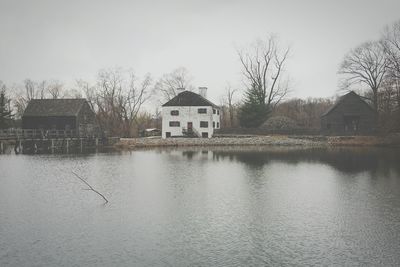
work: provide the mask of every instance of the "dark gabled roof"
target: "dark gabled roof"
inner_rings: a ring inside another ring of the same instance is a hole
[[[84,99],[32,99],[28,104],[24,112],[23,117],[35,117],[40,116],[38,117],[61,116],[76,116],[79,112],[83,105],[87,101]]]
[[[215,108],[219,108],[219,107],[200,95],[190,91],[183,91],[163,105],[161,106],[211,106]]]
[[[357,97],[361,103],[362,103],[365,105],[374,112],[377,112],[367,103],[357,94],[353,91],[350,91],[350,92],[340,97],[333,106],[329,108],[326,112],[321,115],[321,117],[328,115],[330,113],[338,107],[346,98],[351,97]]]

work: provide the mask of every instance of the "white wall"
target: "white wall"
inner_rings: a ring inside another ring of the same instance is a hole
[[[166,138],[166,133],[169,132],[171,133],[171,137],[178,136],[183,136],[182,131],[183,128],[187,129],[187,123],[191,121],[193,125],[193,129],[201,135],[203,132],[207,132],[210,139],[212,136],[214,131],[213,126],[214,121],[216,128],[218,123],[220,127],[220,114],[213,114],[213,107],[209,106],[186,106],[172,107],[168,106],[166,107],[162,107],[162,138]],[[180,121],[180,127],[170,127],[169,124],[170,121]],[[208,128],[200,128],[200,121],[208,121]],[[198,111],[199,108],[205,108],[208,112],[205,114],[199,114]],[[179,115],[175,116],[171,115],[171,111],[175,110],[179,110]]]
[[[221,111],[219,109],[215,109],[215,108],[213,109],[217,112],[212,116],[213,118],[213,122],[215,122],[215,129],[219,129],[221,127],[220,123]]]

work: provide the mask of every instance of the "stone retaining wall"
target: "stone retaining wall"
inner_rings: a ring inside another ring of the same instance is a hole
[[[170,138],[166,139],[156,138],[138,138],[122,139],[114,146],[121,149],[129,149],[147,147],[170,147],[193,146],[307,146],[312,147],[335,146],[381,146],[400,147],[400,135],[380,137],[374,136],[335,136],[331,137],[323,136],[289,136],[281,135],[259,136],[251,136],[247,135],[243,136],[237,135],[239,136],[232,136],[209,138]]]
[[[121,139],[119,143],[116,144],[116,147],[123,148],[147,147],[190,146],[253,146],[266,145],[289,146],[308,146],[323,145],[320,141],[307,140],[307,139],[290,138],[285,136],[246,136],[244,137],[202,138],[170,138],[166,139],[154,138],[143,138]]]

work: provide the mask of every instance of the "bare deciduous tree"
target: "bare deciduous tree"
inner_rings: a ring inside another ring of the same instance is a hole
[[[14,87],[12,91],[14,92],[13,99],[13,105],[15,106],[16,110],[16,117],[19,118],[21,117],[29,101],[32,99],[38,98],[42,96],[42,87],[37,85],[37,83],[30,79],[25,79],[24,81],[24,85],[22,86],[14,86]],[[44,91],[43,89],[43,93],[44,95]]]
[[[362,85],[367,87],[372,93],[372,98],[371,100],[375,109],[378,110],[378,93],[387,72],[388,61],[381,42],[366,42],[349,52],[345,57],[338,72],[344,76],[342,83],[342,88],[347,89],[357,85]]]
[[[384,47],[385,51],[388,61],[388,74],[386,78],[385,85],[385,95],[392,99],[390,105],[395,107],[398,111],[400,108],[400,21],[388,26],[384,29],[383,40]]]
[[[47,81],[43,80],[42,82],[37,83],[36,81],[35,85],[36,83],[36,93],[35,98],[39,98],[42,99],[46,98],[47,85]]]
[[[400,21],[399,21],[390,26],[388,26],[384,29],[383,40],[384,49],[388,59],[388,68],[390,72],[396,79],[400,79]]]
[[[99,72],[96,85],[92,86],[85,82],[79,80],[78,86],[82,88],[91,105],[97,113],[98,120],[103,129],[108,131],[113,134],[129,137],[133,135],[132,131],[132,127],[136,120],[137,116],[143,105],[151,96],[152,91],[150,87],[152,81],[149,73],[144,77],[142,81],[139,81],[133,72],[119,69],[113,69],[109,70],[103,70]]]
[[[318,129],[320,126],[320,119],[321,115],[333,105],[334,101],[333,99],[322,98],[318,98],[298,99],[297,98],[282,102],[276,107],[273,116],[284,116],[289,118],[295,121],[297,125],[301,128],[314,129]]]
[[[16,113],[17,117],[21,117],[26,107],[30,100],[35,99],[40,99],[51,98],[55,99],[63,97],[63,93],[64,91],[62,82],[56,81],[51,81],[49,82],[45,80],[39,82],[29,79],[25,79],[23,86],[17,86],[13,89],[14,93],[13,99],[13,103],[16,109]]]
[[[177,95],[179,88],[183,88],[186,90],[193,91],[194,87],[192,84],[192,79],[187,69],[182,67],[176,69],[170,73],[164,74],[162,78],[157,81],[154,87],[157,93],[161,94],[163,101],[167,101],[171,99]]]
[[[266,40],[259,40],[255,43],[250,51],[237,51],[242,67],[242,72],[245,78],[245,83],[248,91],[251,91],[252,95],[258,103],[263,104],[270,108],[278,104],[287,94],[289,89],[288,84],[288,80],[283,79],[283,74],[289,54],[290,48],[288,47],[281,49],[275,36],[271,36]]]
[[[32,99],[33,99],[37,98],[38,94],[37,87],[37,82],[36,84],[33,80],[27,79],[24,80],[25,95],[25,99],[28,101]]]
[[[48,93],[49,93],[51,98],[54,99],[62,98],[63,96],[63,91],[64,91],[63,87],[64,87],[62,83],[58,81],[54,80],[49,83],[46,88]]]
[[[139,112],[142,106],[151,96],[150,91],[151,82],[152,82],[150,75],[148,74],[144,77],[143,81],[139,82],[138,83],[137,79],[132,72],[130,75],[129,85],[126,97],[122,99],[120,104],[125,124],[125,132],[128,136],[132,136],[132,132],[131,132],[133,125],[136,121]]]
[[[235,89],[234,89],[228,84],[226,88],[226,90],[225,94],[222,98],[222,102],[223,106],[227,107],[227,112],[229,115],[229,127],[233,127],[234,123],[234,119],[236,111],[236,106],[234,102],[234,96],[237,92],[239,90]],[[223,107],[223,112],[226,117],[226,108],[224,109]]]
[[[85,97],[92,109],[93,110],[97,112],[96,101],[96,89],[94,86],[90,85],[90,83],[81,79],[80,79],[76,81],[76,89],[74,89],[78,92],[82,92],[83,96]]]

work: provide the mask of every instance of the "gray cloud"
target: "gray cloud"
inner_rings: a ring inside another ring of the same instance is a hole
[[[77,78],[93,80],[100,68],[120,66],[132,68],[141,75],[150,71],[155,77],[180,66],[186,66],[195,78],[195,83],[200,86],[209,86],[209,96],[217,101],[227,81],[240,87],[240,68],[234,46],[243,46],[270,33],[277,33],[282,41],[292,45],[292,55],[288,69],[293,81],[293,96],[330,96],[335,94],[337,86],[337,68],[345,53],[350,49],[362,42],[379,37],[380,32],[385,25],[399,19],[400,2],[396,0],[373,1],[195,1],[36,1],[0,0],[0,79],[9,82],[19,82],[26,78],[39,79],[57,79],[72,83]]]

